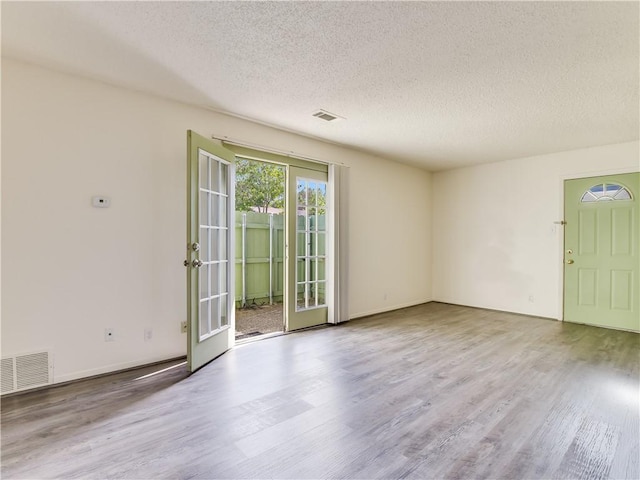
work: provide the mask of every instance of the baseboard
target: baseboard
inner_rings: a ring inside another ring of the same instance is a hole
[[[623,331],[633,333],[640,333],[640,330],[628,329],[607,326],[599,325],[595,325],[583,323],[566,321],[561,318],[539,315],[532,314],[514,311],[491,308],[480,306],[470,305],[451,302],[449,301],[433,300],[434,303],[439,303],[449,305],[458,306],[502,313],[507,313],[532,318],[549,320],[567,323],[577,325],[582,325],[613,330]]]
[[[554,320],[561,321],[563,320],[555,316],[541,315],[533,313],[521,312],[514,310],[507,310],[503,308],[498,308],[488,307],[485,305],[473,305],[466,303],[461,303],[449,300],[439,300],[434,298],[433,300],[434,302],[443,303],[449,305],[457,305],[461,307],[478,308],[485,310],[489,310],[493,312],[513,313],[517,315],[523,315],[527,317],[542,318],[549,320]]]
[[[391,312],[405,308],[411,307],[428,303],[432,302],[434,300],[426,300],[417,300],[403,304],[371,310],[350,315],[348,320],[353,320],[378,314]]]
[[[141,369],[170,362],[181,361],[186,361],[186,355],[181,355],[179,356],[173,357],[151,362],[139,364],[131,367],[108,371],[98,374],[75,378],[68,380],[61,381],[26,390],[23,390],[2,395],[3,400],[5,398],[27,394],[47,389],[56,388],[75,383],[98,378]]]
[[[185,357],[185,353],[178,353],[171,355],[167,355],[132,361],[109,365],[93,369],[83,370],[60,376],[54,375],[54,382],[50,385],[58,385],[58,384],[100,376],[148,366],[169,361],[176,359]]]
[[[533,318],[544,319],[548,320],[561,321],[558,318],[521,312],[510,310],[491,308],[483,306],[464,304],[452,302],[451,301],[433,300],[434,303],[439,303],[449,305],[458,306],[483,310],[496,312],[513,314]]]
[[[464,304],[432,299],[433,300],[422,301],[415,303],[413,302],[388,309],[382,309],[354,315],[350,317],[350,320],[358,319],[382,313],[388,313],[405,308],[431,303],[438,303],[446,305],[458,306],[468,308],[503,313],[507,313],[526,317],[533,318],[557,321],[562,321],[556,318],[514,311],[491,308],[480,306]]]

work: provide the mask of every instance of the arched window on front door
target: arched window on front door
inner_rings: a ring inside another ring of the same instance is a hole
[[[625,187],[614,183],[601,183],[593,186],[582,195],[581,202],[586,203],[590,202],[607,201],[627,200],[631,200],[632,198],[630,191]]]

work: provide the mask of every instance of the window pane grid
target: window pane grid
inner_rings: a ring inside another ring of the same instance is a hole
[[[210,265],[221,264],[225,264],[229,262],[226,260],[210,260],[212,261],[203,262],[203,265]]]
[[[207,338],[224,326],[228,325],[228,298],[229,277],[228,260],[226,251],[228,243],[229,229],[228,193],[229,167],[225,162],[200,150],[199,183],[199,205],[200,231],[199,241],[200,245],[199,259],[202,263],[199,274],[200,307],[199,332],[201,341]]]
[[[214,195],[225,198],[228,198],[228,195],[206,188],[201,187],[199,188],[200,192],[208,193]]]
[[[319,236],[325,232],[324,223],[326,187],[326,182],[297,178],[296,193],[297,228],[296,241],[299,242],[295,250],[297,252],[296,281],[297,298],[296,307],[298,311],[325,305],[324,295],[320,290],[326,282],[324,278],[324,261],[326,257],[324,251],[324,237]],[[320,271],[321,267],[323,269],[322,278]],[[303,241],[305,245],[300,245]]]
[[[210,297],[205,298],[201,298],[200,301],[201,303],[206,302],[213,299],[221,298],[228,295],[228,293],[220,293],[222,294],[213,295]]]
[[[602,201],[611,201],[630,200],[633,198],[629,190],[622,185],[610,183],[601,183],[593,186],[586,191],[584,193],[581,198],[581,203],[588,203]]]

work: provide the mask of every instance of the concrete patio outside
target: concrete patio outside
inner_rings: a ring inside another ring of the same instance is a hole
[[[236,340],[242,339],[265,334],[277,332],[281,332],[284,330],[283,321],[283,303],[276,303],[272,305],[267,304],[263,305],[250,305],[244,308],[236,308]]]

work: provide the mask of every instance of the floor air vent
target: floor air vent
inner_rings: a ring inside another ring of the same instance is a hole
[[[52,380],[53,365],[51,355],[46,351],[1,358],[1,393],[4,394],[33,388],[50,384]]]

